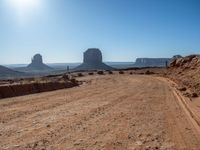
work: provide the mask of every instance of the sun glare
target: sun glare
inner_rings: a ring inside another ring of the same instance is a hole
[[[11,6],[11,8],[19,12],[20,13],[27,13],[25,12],[30,11],[40,6],[40,1],[42,0],[7,0],[9,5]]]
[[[29,20],[29,22],[32,17],[41,12],[42,8],[42,2],[45,0],[5,0],[6,3],[9,9],[11,14],[13,14],[13,16],[16,16],[17,21],[21,24],[23,24]]]

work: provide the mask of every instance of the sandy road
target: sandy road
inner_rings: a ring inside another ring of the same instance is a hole
[[[37,94],[6,99],[0,101],[0,149],[41,149],[80,150],[89,149],[94,150],[102,149],[135,150],[140,149],[144,150],[157,149],[196,150],[200,150],[200,137],[199,133],[178,100],[173,90],[168,83],[157,78],[149,76],[125,75],[109,75],[105,76],[100,76],[86,77],[87,83],[75,88]]]

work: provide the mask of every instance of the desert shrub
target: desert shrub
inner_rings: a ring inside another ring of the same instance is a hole
[[[84,75],[82,73],[78,73],[78,77],[82,77]]]
[[[196,93],[192,93],[192,97],[194,98],[198,97],[198,94]]]
[[[132,72],[128,73],[131,75],[134,73]]]
[[[124,74],[124,71],[119,71],[119,74]]]
[[[142,72],[141,72],[137,73],[141,75],[146,74]]]
[[[113,74],[113,72],[112,71],[108,71],[108,74]]]
[[[74,79],[69,80],[73,83],[78,84],[78,81],[77,80],[73,78]]]
[[[191,97],[191,93],[187,92],[183,93],[183,95],[187,97]]]
[[[56,75],[49,75],[45,76],[45,77],[49,78],[61,76],[58,74]]]
[[[71,78],[67,75],[65,74],[61,77],[65,80],[69,80]]]
[[[89,72],[88,75],[94,75],[94,73],[93,72]]]
[[[9,80],[9,83],[12,84],[15,82],[13,80]]]
[[[144,73],[147,75],[150,75],[155,73],[148,70]]]
[[[183,87],[178,89],[181,91],[186,91],[187,90],[186,87]]]
[[[98,71],[97,74],[102,75],[105,73],[102,71]]]

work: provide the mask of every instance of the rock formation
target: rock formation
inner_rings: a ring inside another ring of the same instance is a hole
[[[41,55],[39,54],[38,54],[34,55],[34,57],[32,59],[31,65],[30,63],[27,67],[27,69],[31,70],[44,71],[48,70],[52,70],[52,68],[43,63],[43,60]]]
[[[168,65],[170,60],[169,58],[137,58],[135,63],[134,66],[137,67],[165,67],[167,63]]]
[[[102,62],[102,54],[100,50],[96,48],[91,48],[89,49],[85,52],[84,53],[83,63],[76,68],[74,69],[77,70],[113,70],[113,68],[107,65]]]
[[[177,58],[172,60],[170,64],[170,68],[168,70],[168,77],[169,77],[178,83],[179,86],[186,87],[187,89],[191,89],[189,91],[187,90],[185,94],[188,96],[192,95],[192,93],[197,93],[200,97],[200,55],[188,55],[190,56],[182,57],[177,57]]]

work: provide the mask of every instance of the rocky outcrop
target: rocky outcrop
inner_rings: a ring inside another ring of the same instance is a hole
[[[96,48],[91,48],[89,49],[85,52],[84,53],[83,63],[76,68],[74,69],[77,70],[113,70],[113,68],[103,63],[102,58],[102,54],[100,50]]]
[[[172,59],[171,63],[170,61],[170,67],[168,70],[168,76],[175,81],[184,87],[187,87],[187,89],[191,89],[191,91],[200,95],[200,55],[192,55],[184,57],[179,57],[175,59]]]
[[[30,70],[43,71],[48,70],[52,70],[52,68],[43,63],[43,60],[41,55],[39,54],[38,54],[34,55],[34,57],[32,59],[31,65],[30,63],[27,67],[28,70]]]
[[[170,65],[170,67],[180,67],[184,68],[189,67],[193,67],[197,65],[195,62],[198,62],[198,56],[196,55],[189,55],[191,56],[181,57],[175,58],[171,60]]]
[[[170,60],[169,58],[137,58],[135,63],[134,66],[137,67],[164,67],[169,64]]]

